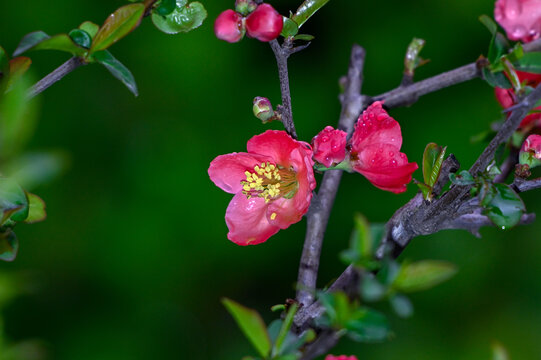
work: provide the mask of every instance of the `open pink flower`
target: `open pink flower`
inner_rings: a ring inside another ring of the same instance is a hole
[[[366,177],[375,187],[395,193],[400,193],[406,191],[406,186],[412,179],[412,174],[419,166],[415,163],[409,163],[406,154],[400,152],[402,137],[400,126],[382,107],[382,102],[376,101],[365,110],[356,123],[354,132],[351,139],[351,164],[353,169]]]
[[[345,159],[346,153],[346,139],[347,135],[346,132],[340,130],[336,130],[331,126],[327,126],[317,135],[313,138],[312,143],[314,154],[314,159],[328,168],[334,163],[340,163]]]
[[[541,160],[541,137],[540,135],[532,134],[525,140],[522,147],[521,152],[528,152],[534,157],[539,160]]]
[[[331,355],[327,355],[325,358],[325,360],[358,360],[357,357],[352,355],[352,356],[341,355],[337,356]]]
[[[496,0],[494,13],[495,19],[506,31],[508,37],[512,40],[520,40],[524,42],[529,42],[538,39],[541,33],[541,0]]]
[[[495,88],[495,95],[497,100],[504,109],[508,108],[516,103],[516,98],[514,90],[512,89]],[[541,74],[536,74],[518,71],[516,71],[518,77],[520,82],[527,86],[535,88],[541,83]],[[520,127],[524,128],[532,125],[536,127],[541,125],[541,113],[534,113],[526,116],[521,122]],[[540,111],[541,110],[541,106],[534,109]],[[541,0],[540,1],[540,7],[541,5]]]
[[[225,219],[229,230],[228,239],[240,245],[255,245],[263,242],[280,230],[286,228],[299,221],[308,209],[316,183],[313,172],[312,150],[307,143],[294,140],[284,131],[269,130],[264,133],[253,137],[247,142],[247,153],[233,153],[219,156],[211,162],[208,172],[211,180],[224,191],[235,194],[226,211]]]

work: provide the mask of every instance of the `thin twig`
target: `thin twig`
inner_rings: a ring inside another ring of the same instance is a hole
[[[323,238],[330,214],[342,175],[342,171],[327,171],[324,175],[319,191],[312,201],[307,217],[307,229],[303,251],[299,267],[297,299],[303,306],[307,307],[313,302]],[[347,79],[347,87],[342,102],[342,109],[339,121],[338,128],[351,134],[355,123],[362,109],[362,102],[360,94],[362,83],[362,71],[364,66],[365,52],[363,48],[355,44],[352,49]]]
[[[28,92],[28,98],[30,99],[34,97],[42,92],[71,72],[77,68],[81,66],[86,64],[81,58],[77,57],[72,57],[52,72],[43,78],[33,86]]]

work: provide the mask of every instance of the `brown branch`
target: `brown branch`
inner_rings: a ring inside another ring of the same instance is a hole
[[[72,57],[52,72],[43,78],[33,86],[29,90],[27,96],[29,100],[42,92],[71,72],[77,68],[81,66],[87,64],[81,58],[77,57]]]
[[[342,171],[334,170],[325,172],[319,191],[312,200],[307,217],[307,230],[302,254],[299,267],[297,299],[305,308],[313,302],[323,238],[330,214],[342,175]],[[347,85],[345,93],[342,99],[342,109],[339,121],[338,128],[351,134],[355,123],[362,109],[362,102],[360,94],[362,83],[362,71],[364,66],[365,52],[363,48],[355,44],[352,49],[347,79]]]

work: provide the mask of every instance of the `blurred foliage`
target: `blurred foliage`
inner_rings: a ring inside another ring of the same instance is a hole
[[[233,7],[233,0],[204,1],[209,16],[199,29],[179,37],[158,33],[148,21],[113,47],[114,53],[136,76],[140,96],[135,98],[97,65],[80,68],[39,96],[42,106],[34,136],[28,138],[27,155],[46,149],[66,149],[71,155],[71,168],[55,182],[36,184],[35,191],[48,203],[48,221],[16,229],[22,246],[16,262],[0,264],[0,269],[8,273],[23,269],[40,274],[38,292],[14,301],[4,309],[5,336],[14,343],[37,337],[49,344],[52,359],[108,360],[170,358],[237,359],[252,350],[219,302],[226,295],[258,310],[266,321],[270,320],[269,306],[292,297],[305,226],[302,221],[257,247],[237,247],[226,239],[224,212],[230,198],[211,183],[206,171],[213,157],[236,150],[252,136],[267,129],[251,115],[252,99],[259,94],[278,104],[280,97],[274,58],[267,45],[253,40],[231,45],[214,38],[212,21],[222,10]],[[333,353],[348,353],[371,359],[489,359],[493,339],[503,342],[514,360],[537,358],[541,350],[538,335],[541,331],[539,243],[540,224],[503,231],[482,228],[482,240],[465,232],[451,231],[415,239],[402,256],[413,261],[429,258],[450,261],[462,269],[452,280],[428,292],[410,295],[416,314],[408,320],[389,318],[395,337],[391,342],[369,345],[343,341]],[[332,0],[303,25],[302,31],[317,36],[308,49],[291,57],[290,68],[294,116],[301,140],[309,140],[326,125],[335,125],[339,116],[338,79],[347,71],[351,43],[358,42],[367,50],[363,93],[376,95],[399,85],[402,77],[404,54],[413,36],[427,40],[422,54],[432,62],[416,70],[417,80],[472,62],[487,51],[491,36],[478,21],[479,14],[493,14],[493,1],[469,0],[438,2],[424,0],[375,2]],[[400,122],[404,137],[403,151],[418,164],[428,142],[446,144],[467,169],[485,144],[470,144],[470,136],[488,129],[490,123],[503,117],[490,87],[478,79],[425,96],[412,107],[391,110],[390,114]],[[323,287],[345,268],[336,255],[347,247],[354,211],[366,214],[370,222],[384,222],[417,191],[412,184],[406,194],[396,195],[377,190],[361,177],[344,175],[324,245],[319,284]],[[113,8],[126,4],[120,0],[108,2],[59,0],[52,2],[29,0],[24,2],[0,1],[0,43],[10,55],[25,34],[39,29],[55,35],[77,27],[85,19],[100,25]],[[70,57],[60,52],[34,52],[31,70],[36,79],[47,74]],[[541,194],[532,191],[523,197],[529,212],[541,212]],[[300,1],[270,1],[283,15],[298,8]]]

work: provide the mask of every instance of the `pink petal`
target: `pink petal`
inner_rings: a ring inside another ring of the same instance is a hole
[[[269,157],[256,154],[240,153],[232,153],[230,154],[220,155],[211,162],[208,172],[210,179],[214,182],[216,186],[229,193],[239,193],[242,189],[241,181],[246,180],[245,171],[253,171],[254,167],[255,166],[263,162],[272,161]]]
[[[300,156],[312,156],[312,151],[309,145],[306,143],[295,140],[284,131],[272,130],[268,130],[262,134],[252,137],[247,144],[247,149],[249,153],[265,155],[271,157],[275,163],[285,167],[293,165],[299,166],[299,164],[293,160],[301,160],[298,158],[292,158],[291,154],[296,149],[300,149]]]
[[[386,111],[382,107],[383,102],[376,101],[367,108],[359,118],[352,136],[351,143],[353,152],[360,152],[364,147],[375,144],[390,144],[398,148],[402,146],[402,136],[400,126],[397,121],[390,117]]]
[[[242,246],[259,244],[266,241],[270,237],[278,232],[280,228],[269,223],[266,217],[268,205],[263,198],[253,197],[249,199],[242,193],[237,193],[231,201],[226,211],[225,219],[229,230],[228,239],[237,244]]]

